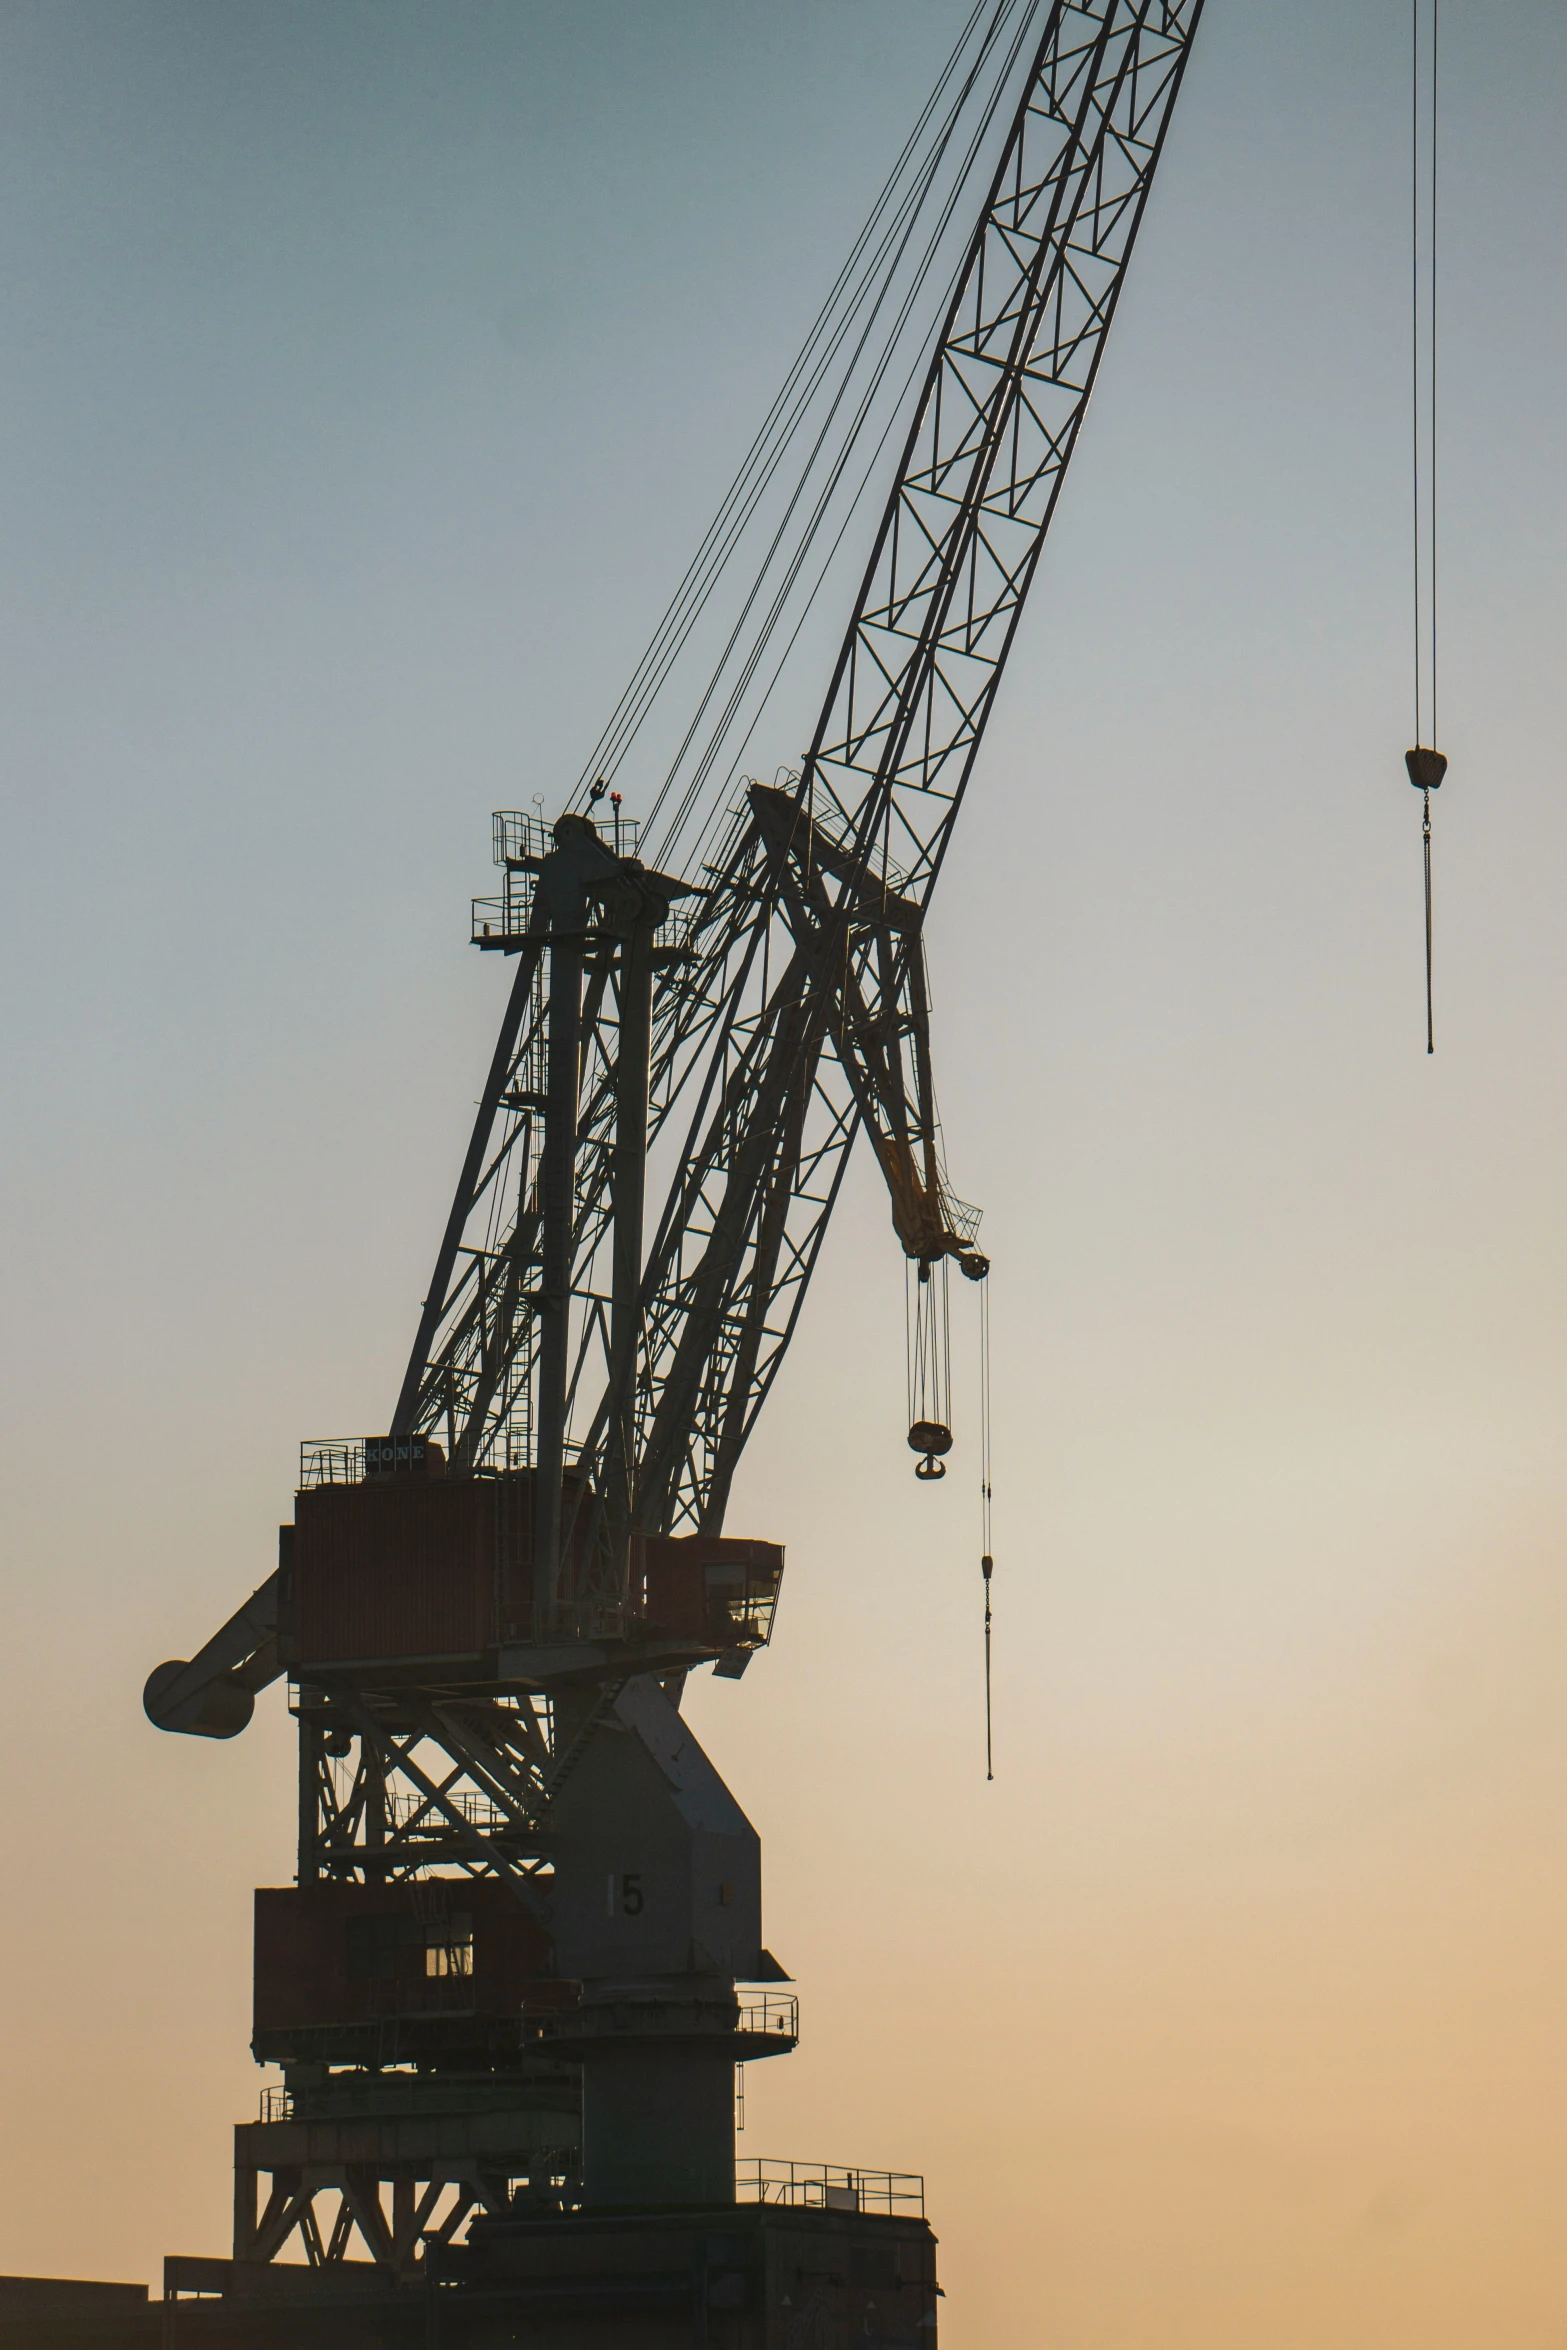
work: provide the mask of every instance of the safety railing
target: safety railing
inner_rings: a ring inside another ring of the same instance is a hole
[[[517,811],[495,811],[492,816],[493,860],[497,866],[502,867],[528,859],[541,860],[553,845],[549,825],[540,814]]]
[[[528,932],[532,920],[535,886],[533,873],[507,866],[501,895],[472,899],[472,941],[481,945],[520,938]]]
[[[507,867],[502,894],[472,898],[470,942],[495,950],[528,937],[533,927],[534,879],[532,873]],[[692,933],[703,911],[703,894],[677,901],[654,932],[654,945],[665,961],[685,957],[690,952]],[[588,923],[590,930],[602,920],[599,914],[589,912]]]
[[[467,1790],[446,1790],[440,1804],[417,1790],[405,1792],[387,1788],[385,1798],[389,1822],[400,1833],[417,1824],[439,1834],[447,1829],[453,1811],[474,1828],[491,1833],[512,1824],[512,1816],[488,1795]]]
[[[262,2089],[259,2104],[259,2118],[263,2123],[284,2122],[292,2119],[294,2107],[292,2093],[284,2086],[274,2085]]]
[[[300,1444],[300,1489],[329,1484],[357,1484],[372,1476],[438,1472],[444,1462],[441,1449],[434,1439],[420,1432],[393,1436],[333,1440],[307,1439]]]
[[[814,792],[807,799],[807,810],[817,831],[849,861],[864,861],[864,885],[869,891],[883,890],[902,897],[910,888],[910,872],[890,856],[885,828],[879,830],[870,845],[859,841],[853,826]],[[787,790],[797,787],[801,778],[794,769],[779,769],[773,788]]]
[[[801,2163],[767,2157],[736,2162],[737,2201],[849,2212],[870,2212],[917,2217],[924,2217],[924,2183],[922,2175],[895,2173],[822,2163]]]
[[[942,1185],[942,1200],[946,1220],[951,1230],[971,1246],[977,1241],[983,1211],[959,1199]]]
[[[365,1451],[363,1439],[347,1440],[305,1440],[300,1443],[300,1490],[327,1484],[358,1484],[365,1479]]]
[[[539,814],[517,811],[495,811],[492,818],[494,863],[498,866],[508,867],[542,859],[554,846],[552,826]],[[588,811],[602,841],[619,857],[636,857],[639,853],[640,821],[623,815],[612,797],[606,807],[602,801]]]
[[[742,2033],[782,2037],[797,2041],[799,2036],[799,2004],[796,1995],[771,1992],[744,1995],[739,2001],[737,2028]]]

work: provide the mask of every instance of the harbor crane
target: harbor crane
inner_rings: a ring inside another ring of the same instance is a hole
[[[543,809],[494,816],[495,892],[473,905],[472,941],[509,975],[498,1034],[401,1384],[381,1432],[307,1444],[276,1569],[194,1656],[158,1667],[144,1701],[158,1727],[221,1740],[244,1729],[260,1691],[285,1676],[299,1737],[297,1881],[256,1894],[254,2055],[284,2074],[261,2119],[236,2129],[235,2247],[217,2291],[258,2295],[281,2256],[461,2305],[465,2293],[541,2294],[554,2276],[650,2275],[652,2239],[683,2244],[674,2291],[702,2342],[792,2344],[790,2274],[766,2230],[830,2221],[854,2239],[832,2267],[844,2312],[869,2293],[935,2342],[934,2239],[893,2181],[812,2173],[736,2204],[734,2067],[795,2046],[797,2003],[763,1938],[759,1839],[680,1712],[685,1677],[702,1667],[738,1679],[771,1636],[784,1552],[728,1524],[732,1482],[797,1327],[853,1146],[862,1133],[884,1179],[896,1239],[918,1280],[985,1271],[976,1217],[948,1184],[932,1069],[924,927],[1099,369],[1200,16],[1201,0],[1007,0],[975,13],[997,74],[990,164],[893,456],[891,480],[803,759],[734,791],[683,863],[643,859],[644,835],[596,776]],[[933,1474],[950,1434],[937,1412],[910,1439]]]

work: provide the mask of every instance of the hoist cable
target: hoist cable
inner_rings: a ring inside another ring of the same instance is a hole
[[[987,1781],[993,1781],[992,1642],[991,1588],[993,1573],[992,1536],[990,1295],[988,1272],[980,1280],[980,1424],[982,1571],[984,1598],[984,1692]]]
[[[849,299],[844,318],[832,323],[949,82],[986,2],[977,1],[923,108],[737,472],[584,769],[579,790],[602,772],[614,772],[724,567],[756,501],[772,477],[804,413],[822,365],[830,365],[866,288],[878,271],[887,236]],[[893,212],[893,231],[913,192],[907,190]]]
[[[884,302],[915,221],[925,207],[957,124],[1018,0],[998,0],[974,58],[940,120],[938,114],[989,0],[976,0],[961,34],[758,433],[583,771],[579,794],[596,776],[612,776],[626,755],[718,583],[867,301],[872,305],[859,349]],[[899,194],[900,186],[934,121],[935,140]],[[814,453],[802,471],[801,488],[815,460]],[[846,379],[832,404],[835,411],[847,386]]]
[[[1431,0],[1428,185],[1423,219],[1421,174],[1422,92],[1420,37],[1421,0],[1411,0],[1411,401],[1415,744],[1436,743],[1438,722],[1437,368],[1438,348],[1438,70],[1439,0]],[[1425,398],[1422,402],[1422,296],[1425,310]],[[1422,227],[1427,236],[1427,268],[1421,272]],[[1423,493],[1420,458],[1423,435],[1426,459]],[[1422,507],[1425,516],[1424,559],[1422,563]]]
[[[1427,1031],[1427,1055],[1434,1053],[1432,950],[1432,896],[1430,800],[1428,791],[1424,796],[1423,822],[1422,829],[1424,874]]]
[[[1410,514],[1412,526],[1414,637],[1414,746],[1425,742],[1421,727],[1426,707],[1421,691],[1421,655],[1424,651],[1424,629],[1421,625],[1421,585],[1424,581],[1419,554],[1419,0],[1410,0]]]
[[[951,1350],[949,1280],[950,1259],[944,1256],[940,1263],[940,1301],[941,1391],[944,1400],[950,1405],[951,1389]]]
[[[1422,0],[1411,0],[1410,363],[1414,748],[1405,756],[1410,782],[1422,791],[1422,853],[1425,931],[1425,977],[1428,1056],[1434,1052],[1431,790],[1439,788],[1447,763],[1436,747],[1438,702],[1437,311],[1438,205],[1438,62],[1439,0],[1430,0],[1429,71],[1429,116],[1422,109]],[[1428,149],[1428,179],[1422,176],[1422,128]]]
[[[894,417],[876,427],[871,417],[997,108],[1004,96],[1042,0],[985,0],[973,8],[921,119],[926,151],[911,136],[769,415],[774,428],[758,436],[584,772],[577,799],[591,776],[612,776],[649,715],[798,432],[823,397],[828,403],[783,514],[754,571],[752,585],[643,823],[644,842],[658,823],[658,861],[696,869],[723,805],[706,811],[689,854],[677,859],[674,848],[714,776],[722,773],[721,801],[774,690],[822,580],[801,577],[833,507],[842,514],[819,569],[828,570],[859,504]],[[863,476],[844,493],[846,475],[869,424],[877,443]],[[712,728],[671,812],[665,812],[702,723]],[[783,629],[783,649],[757,695],[754,690],[771,641]],[[980,120],[958,143],[960,125],[977,95]],[[782,558],[781,584],[757,607]],[[934,210],[935,228],[917,241],[915,232]],[[976,50],[962,63],[982,18],[987,18]],[[926,361],[924,351],[915,353],[911,382]],[[955,142],[963,148],[954,174],[949,159]],[[820,468],[824,477],[813,495],[809,486]],[[856,376],[868,379],[853,399]]]
[[[1437,740],[1438,636],[1437,446],[1437,315],[1438,213],[1437,196],[1439,0],[1432,0],[1430,143],[1429,420],[1430,695],[1431,730],[1433,746]]]
[[[919,1268],[912,1260],[905,1259],[906,1297],[908,1420],[910,1426],[926,1418],[924,1382],[925,1357],[924,1348],[924,1288],[916,1285]]]
[[[906,1259],[906,1328],[909,1425],[934,1424],[947,1433],[951,1400],[950,1296],[947,1259],[942,1258],[937,1266],[922,1260]]]
[[[656,851],[660,861],[668,862],[717,763],[842,483],[1006,90],[1037,10],[1037,0],[1030,0],[1014,30],[997,76],[881,345],[871,362],[867,379],[784,566],[783,575],[741,661],[741,667],[671,815],[665,820]],[[1012,9],[1008,0],[997,10],[979,54],[948,114],[901,227],[896,248],[790,500],[758,567],[752,587],[645,819],[648,830],[663,813],[693,742],[744,634],[746,623],[788,535],[790,525],[870,343],[871,332],[889,295],[968,99]],[[894,416],[890,415],[829,551],[829,562],[859,502]],[[780,661],[730,762],[731,777],[783,667]],[[807,598],[785,646],[785,657],[812,605]],[[700,861],[706,826],[684,868],[693,871]],[[919,373],[928,355],[917,351],[909,380]],[[709,812],[717,820],[726,812],[721,805]]]

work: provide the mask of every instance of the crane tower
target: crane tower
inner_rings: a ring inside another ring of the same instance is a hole
[[[638,827],[599,791],[494,818],[495,893],[473,904],[472,941],[510,972],[499,1033],[402,1381],[383,1432],[302,1445],[299,1486],[274,1571],[197,1654],[151,1674],[145,1708],[160,1729],[226,1739],[245,1728],[260,1690],[285,1678],[298,1733],[296,1881],[255,1894],[254,2054],[284,2074],[259,2119],[236,2127],[233,2256],[168,2263],[178,2342],[534,2342],[547,2347],[699,2343],[727,2350],[936,2341],[935,2250],[916,2179],[801,2164],[735,2169],[734,2067],[795,2047],[797,2003],[764,1940],[759,1839],[679,1710],[690,1672],[739,1678],[770,1637],[785,1560],[776,1541],[727,1525],[731,1480],[795,1330],[852,1145],[862,1128],[885,1178],[896,1237],[911,1264],[982,1272],[975,1217],[948,1187],[936,1119],[922,934],[928,908],[1083,418],[1200,14],[1201,0],[1004,0],[992,13],[1014,51],[982,206],[951,286],[808,750],[797,771],[734,796],[714,848],[675,872],[644,861]]]

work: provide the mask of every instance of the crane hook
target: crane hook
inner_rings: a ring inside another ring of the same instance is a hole
[[[923,1481],[932,1481],[945,1477],[946,1471],[942,1456],[951,1450],[953,1439],[951,1429],[938,1421],[918,1420],[909,1428],[908,1441],[910,1448],[925,1457],[916,1464],[916,1476]]]

